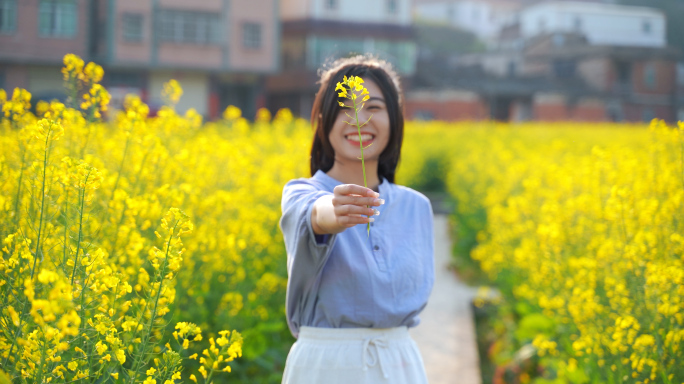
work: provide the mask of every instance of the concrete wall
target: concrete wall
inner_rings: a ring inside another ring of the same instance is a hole
[[[659,94],[672,94],[676,91],[677,77],[676,63],[672,61],[656,60],[649,60],[635,63],[633,68],[634,84],[634,89],[635,93],[652,95]],[[646,81],[649,76],[653,76],[655,83],[651,84]],[[650,75],[646,72],[652,71]]]
[[[233,70],[255,72],[276,72],[279,66],[278,60],[280,55],[279,48],[280,36],[277,4],[278,0],[231,0],[230,5],[228,28],[229,32],[229,68]],[[261,47],[256,49],[243,47],[243,29],[245,21],[261,24]]]
[[[470,66],[477,65],[481,66],[484,71],[488,73],[500,76],[515,75],[526,73],[524,60],[521,53],[516,51],[493,51],[491,52],[460,55],[458,64],[462,66]],[[512,63],[514,67],[514,72],[509,74],[509,67]]]
[[[310,6],[310,1],[304,0],[280,0],[280,15],[281,19],[285,21],[305,19],[310,14],[309,10]]]
[[[183,0],[159,0],[156,4],[157,9],[185,10],[195,12],[206,12],[222,16],[221,28],[222,34],[220,42],[211,44],[197,44],[154,41],[153,32],[155,20],[153,0],[116,0],[113,21],[115,25],[114,47],[110,51],[113,55],[113,64],[128,66],[147,66],[151,67],[196,69],[238,71],[264,73],[273,72],[278,69],[278,54],[280,35],[278,13],[278,0],[206,0],[190,2]],[[128,42],[123,39],[123,18],[126,13],[143,15],[143,37],[141,42]],[[243,25],[246,21],[261,24],[261,47],[256,49],[244,48],[243,43]],[[108,22],[110,16],[104,16]]]
[[[387,23],[403,25],[410,25],[412,22],[412,17],[411,0],[396,0],[396,12],[391,14],[388,10],[388,0],[336,0],[336,8],[330,10],[327,6],[329,0],[283,0],[280,7],[280,11],[281,17],[284,21],[309,19],[330,20],[365,23]]]
[[[590,44],[597,45],[613,45],[662,47],[666,46],[666,24],[665,16],[661,11],[651,8],[627,6],[612,4],[577,2],[547,2],[530,6],[520,12],[520,24],[522,36],[526,38],[545,32],[581,32],[586,35]],[[644,31],[644,23],[649,23],[649,31]]]
[[[511,100],[509,115],[510,121],[523,121],[528,120],[553,122],[557,121],[600,122],[609,121],[615,118],[619,121],[639,122],[657,118],[673,123],[678,117],[678,111],[672,104],[670,98],[660,95],[642,95],[633,96],[628,100],[617,98],[611,100],[591,97],[585,97],[578,99],[570,99],[563,94],[550,92],[539,92],[530,98],[520,98]],[[422,119],[448,121],[471,120],[490,120],[489,104],[474,92],[459,90],[447,90],[439,91],[425,90],[407,92],[404,108],[406,119]],[[609,112],[618,109],[617,114]]]
[[[583,60],[578,63],[577,70],[579,76],[592,88],[603,91],[608,90],[609,86],[609,79],[610,63],[609,59],[602,57],[595,58],[591,58]]]
[[[539,121],[572,121],[595,122],[607,121],[606,106],[604,102],[598,99],[586,98],[570,103],[565,96],[559,94],[547,93],[539,93],[533,97],[533,119]]]
[[[178,104],[176,109],[178,113],[184,113],[190,108],[195,108],[199,114],[206,115],[209,113],[208,107],[209,103],[209,92],[210,88],[209,81],[209,75],[204,73],[193,73],[177,71],[152,71],[149,76],[149,95],[150,99],[160,101],[163,84],[171,79],[177,80],[180,84],[183,90],[183,94]]]
[[[61,72],[61,67],[56,66],[34,67],[28,67],[28,83],[27,90],[33,94],[39,94],[45,92],[64,92],[64,84]]]
[[[18,0],[16,10],[17,14],[15,32],[8,34],[0,34],[0,61],[7,62],[23,62],[30,61],[38,63],[49,63],[54,64],[62,62],[63,56],[67,53],[74,53],[82,57],[86,55],[89,35],[87,31],[89,4],[88,0],[76,0],[77,13],[76,18],[77,25],[75,35],[71,37],[44,37],[39,35],[39,1]]]
[[[503,26],[514,21],[515,17],[515,12],[520,6],[519,2],[515,1],[496,2],[488,1],[439,1],[437,2],[414,4],[414,11],[417,19],[421,19],[427,21],[447,24],[456,27],[472,32],[480,38],[484,40],[495,40]]]
[[[114,50],[117,62],[129,64],[136,64],[149,63],[151,60],[151,49],[153,29],[152,0],[119,0],[114,3],[116,7],[114,20],[116,33],[114,40],[115,47]],[[123,21],[123,16],[127,13],[141,14],[143,17],[143,32],[142,41],[138,42],[130,42],[124,40]]]
[[[24,66],[14,65],[8,66],[0,66],[0,71],[4,72],[4,85],[8,98],[12,95],[14,88],[20,88],[27,89],[29,82],[29,73],[28,68]]]
[[[431,119],[445,121],[474,120],[483,120],[488,118],[486,106],[479,96],[472,92],[451,90],[453,91],[415,91],[407,94],[404,107],[405,115],[408,120],[415,119]]]

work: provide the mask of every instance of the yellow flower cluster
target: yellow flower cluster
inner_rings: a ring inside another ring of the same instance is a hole
[[[357,76],[352,76],[348,78],[344,75],[343,81],[336,84],[335,91],[340,91],[337,97],[346,98],[354,102],[354,107],[356,107],[356,101],[359,96],[362,96],[362,102],[367,101],[370,97],[369,92],[362,84],[364,83],[363,79]],[[339,105],[342,107],[350,107],[342,102],[338,101]]]
[[[273,372],[263,372],[263,363],[281,366],[291,341],[283,317],[286,268],[282,263],[283,245],[277,225],[282,184],[305,173],[305,154],[300,160],[291,154],[303,154],[309,132],[306,123],[281,112],[272,123],[265,119],[260,129],[233,111],[234,120],[201,126],[201,116],[191,110],[181,117],[170,109],[158,117],[148,118],[148,107],[137,97],[127,97],[124,110],[105,123],[90,119],[90,109],[78,110],[54,101],[40,104],[35,117],[25,103],[0,121],[0,157],[0,316],[0,364],[12,379],[25,382],[65,382],[106,376],[123,381],[170,383],[206,372],[206,383],[219,372],[238,371],[239,375],[260,383]],[[68,75],[81,71],[91,84],[90,89],[97,89],[102,76],[97,67],[80,65],[78,58],[70,57],[65,71]],[[199,326],[171,347],[173,336],[166,326],[190,319]],[[243,347],[241,333],[225,331],[226,323],[243,331],[249,342]],[[31,100],[28,93],[19,89],[17,100]],[[270,345],[272,339],[283,340],[277,345]],[[3,98],[3,108],[13,101]],[[199,329],[206,330],[206,341]]]
[[[76,55],[72,54],[66,54],[63,60],[64,64],[62,72],[66,90],[68,97],[67,106],[74,109],[78,106],[84,111],[85,118],[89,120],[96,120],[102,118],[102,112],[106,111],[111,98],[108,92],[100,83],[104,75],[104,71],[102,67],[92,62],[84,66],[84,61]],[[45,104],[36,106],[39,116],[47,109]],[[81,102],[76,102],[79,97],[83,98]]]
[[[2,111],[4,116],[8,122],[12,121],[16,122],[16,120],[24,116],[30,108],[31,95],[28,91],[19,88],[15,88],[11,99],[7,100],[7,94],[5,90],[0,89],[0,103],[2,106]]]
[[[182,96],[183,92],[182,88],[177,80],[173,79],[164,84],[162,92],[162,97],[166,102],[172,106],[176,105],[179,101],[181,96]]]
[[[584,382],[681,383],[684,376],[684,246],[684,125],[673,128],[655,120],[650,126],[628,126],[605,124],[508,125],[491,123],[467,123],[447,125],[422,123],[408,127],[406,140],[417,145],[406,146],[399,174],[401,180],[409,180],[434,165],[446,171],[446,190],[453,196],[456,206],[453,218],[457,241],[489,277],[520,319],[515,335],[519,344],[533,343],[549,376],[543,379],[579,383]]]

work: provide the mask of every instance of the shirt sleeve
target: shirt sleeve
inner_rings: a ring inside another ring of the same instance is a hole
[[[287,253],[288,284],[286,301],[288,324],[293,335],[297,337],[300,325],[306,325],[308,318],[313,315],[313,305],[315,301],[321,273],[338,235],[334,234],[320,236],[315,234],[312,227],[311,218],[314,202],[321,197],[332,193],[321,190],[305,179],[297,179],[289,182],[284,186],[281,206],[282,214],[279,225],[283,235]]]

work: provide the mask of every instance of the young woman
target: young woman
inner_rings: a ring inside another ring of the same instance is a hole
[[[287,251],[288,280],[286,305],[288,326],[296,340],[289,353],[283,378],[283,384],[304,384],[427,383],[422,358],[407,329],[419,323],[418,315],[426,305],[434,280],[432,212],[430,202],[424,195],[409,188],[394,184],[395,171],[400,157],[404,124],[398,76],[387,63],[364,55],[337,61],[321,75],[320,86],[313,105],[312,122],[315,128],[310,165],[312,177],[292,180],[283,189],[281,227]],[[357,126],[347,124],[351,110],[341,108],[335,87],[346,76],[360,76],[371,96],[359,113],[360,122],[370,121],[361,128],[368,188],[363,187],[364,182]],[[370,235],[366,227],[371,222]]]

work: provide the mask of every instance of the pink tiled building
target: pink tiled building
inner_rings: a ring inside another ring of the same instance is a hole
[[[114,104],[127,93],[136,93],[152,104],[157,103],[163,83],[172,78],[179,80],[185,91],[178,107],[181,111],[193,107],[206,117],[217,117],[228,104],[242,107],[245,116],[251,117],[265,103],[262,95],[265,76],[279,71],[280,29],[278,0],[272,0],[91,0],[0,0],[0,87],[10,90],[16,87],[26,88],[37,97],[50,97],[62,91],[61,60],[66,53],[73,53],[102,65],[106,72],[104,83],[112,94]]]

